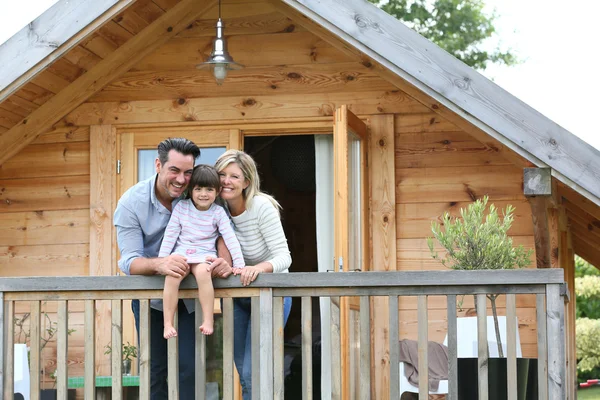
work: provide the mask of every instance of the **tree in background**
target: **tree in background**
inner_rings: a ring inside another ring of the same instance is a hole
[[[396,18],[402,21],[413,30],[432,41],[451,54],[475,69],[485,70],[488,62],[513,65],[518,62],[516,56],[509,51],[501,51],[498,47],[490,52],[480,48],[484,41],[495,34],[494,22],[497,16],[484,13],[484,2],[480,0],[368,0]]]
[[[584,260],[580,256],[575,256],[575,278],[586,276],[595,276],[600,275],[600,271],[595,267]]]
[[[578,382],[584,382],[589,379],[595,379],[600,378],[600,342],[598,339],[600,335],[600,271],[595,267],[579,257],[575,256],[575,265],[576,323],[577,371]]]

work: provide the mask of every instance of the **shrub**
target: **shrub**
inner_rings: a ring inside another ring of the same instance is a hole
[[[575,278],[576,308],[576,317],[581,318],[600,319],[600,276],[596,275],[590,275],[586,276]]]
[[[581,277],[589,275],[600,275],[600,271],[595,267],[584,260],[580,256],[575,256],[575,277]]]
[[[576,346],[578,361],[577,367],[579,376],[579,372],[589,371],[600,365],[600,339],[600,320],[595,320],[587,318],[581,318],[576,320]]]

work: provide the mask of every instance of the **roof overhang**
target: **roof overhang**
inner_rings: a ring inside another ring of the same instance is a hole
[[[321,26],[329,32],[374,60],[410,84],[464,119],[517,154],[539,167],[550,167],[555,177],[600,207],[600,152],[529,106],[436,45],[375,6],[363,0],[280,0]]]

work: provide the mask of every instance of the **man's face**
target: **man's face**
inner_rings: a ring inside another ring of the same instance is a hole
[[[174,150],[170,150],[168,154],[168,159],[162,166],[160,160],[156,158],[156,172],[158,173],[157,184],[157,195],[165,199],[174,199],[180,197],[188,186],[192,173],[194,165],[194,159],[192,155],[184,155]]]

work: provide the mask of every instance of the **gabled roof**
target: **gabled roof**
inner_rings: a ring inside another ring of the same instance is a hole
[[[59,1],[0,46],[0,103],[19,88],[19,83],[30,79],[55,60],[77,45],[78,41],[84,38],[111,18],[131,5],[136,0],[81,0],[77,1]]]
[[[441,104],[527,160],[539,167],[551,167],[553,176],[600,206],[600,152],[538,112],[433,43],[409,28],[390,15],[364,0],[281,0],[303,14],[348,44],[354,47]]]
[[[586,234],[594,229],[600,229],[600,152],[539,113],[448,53],[365,0],[269,0],[277,10],[332,44],[339,50],[360,58],[366,66],[428,107],[521,166],[551,167],[553,176],[562,182],[561,192],[571,213],[569,217],[576,228],[574,235],[581,238],[580,252],[597,251]],[[151,1],[119,0],[60,0],[57,4],[0,47],[0,103],[17,90],[25,90],[28,82],[48,73],[47,67],[64,57],[81,69],[73,72],[72,82],[56,79],[54,85],[68,85],[29,103],[11,104],[15,111],[13,128],[0,126],[0,164],[33,140],[40,132],[40,126],[50,126],[128,69],[145,54],[164,43],[213,6],[217,0],[155,0]],[[79,45],[97,33],[113,45],[116,50],[101,57],[94,55]]]

